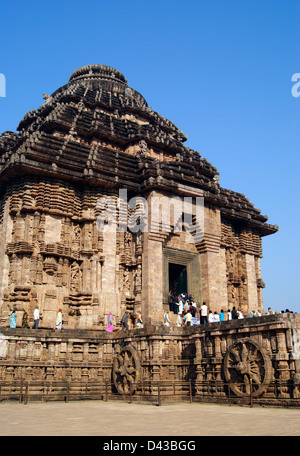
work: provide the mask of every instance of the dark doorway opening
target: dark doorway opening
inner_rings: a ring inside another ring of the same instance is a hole
[[[183,293],[187,293],[188,292],[187,287],[187,269],[185,265],[184,265],[169,263],[169,291],[171,291],[176,295]]]

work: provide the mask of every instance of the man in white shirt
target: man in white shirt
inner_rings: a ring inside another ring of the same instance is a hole
[[[192,315],[190,311],[188,311],[185,318],[186,322],[186,326],[192,326],[193,324],[192,319]]]
[[[217,313],[215,310],[213,317],[213,321],[215,322],[219,322],[220,321],[220,317],[218,313],[217,315]]]
[[[32,329],[38,329],[39,321],[39,312],[38,305],[37,305],[34,311],[34,325],[33,323]]]
[[[203,303],[200,310],[200,320],[201,324],[207,323],[207,315],[208,309],[205,302],[203,302]]]
[[[164,324],[167,328],[168,327],[170,326],[170,322],[169,311],[166,311],[164,315]]]

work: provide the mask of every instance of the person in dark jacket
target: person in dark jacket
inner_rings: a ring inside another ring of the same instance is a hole
[[[236,306],[234,306],[231,313],[232,315],[232,319],[235,320],[233,319],[238,319],[238,313],[235,307]]]
[[[127,330],[129,330],[128,325],[128,311],[125,311],[125,312],[121,320],[122,327],[122,331],[126,329]]]

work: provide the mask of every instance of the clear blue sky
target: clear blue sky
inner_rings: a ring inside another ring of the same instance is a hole
[[[292,74],[300,73],[299,34],[300,0],[189,0],[185,2],[174,0],[130,1],[74,0],[30,1],[1,0],[0,71],[6,77],[6,98],[0,98],[0,131],[14,130],[25,113],[43,104],[42,93],[51,93],[68,81],[70,75],[75,69],[88,64],[99,63],[115,67],[124,74],[129,84],[143,95],[152,108],[175,123],[189,138],[186,145],[198,151],[219,170],[222,186],[245,194],[256,207],[269,216],[269,223],[279,225],[279,233],[263,239],[262,277],[266,284],[264,292],[264,307],[272,306],[276,310],[289,308],[300,313],[298,284],[299,272],[299,151],[300,99],[292,96]]]

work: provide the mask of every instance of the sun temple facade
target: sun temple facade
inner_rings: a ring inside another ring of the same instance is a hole
[[[7,326],[10,312],[15,309],[19,328],[25,310],[31,318],[37,304],[41,315],[40,328],[54,328],[57,311],[62,308],[63,328],[103,330],[111,311],[117,323],[126,309],[134,316],[141,308],[145,321],[151,323],[162,322],[163,310],[168,307],[168,295],[173,288],[193,296],[198,305],[204,300],[210,309],[218,311],[236,306],[245,314],[254,309],[263,310],[262,290],[265,286],[261,276],[262,237],[276,232],[278,228],[267,223],[267,219],[244,195],[220,187],[218,170],[197,152],[185,146],[186,136],[171,122],[152,110],[141,94],[129,87],[125,78],[118,70],[102,65],[89,65],[75,71],[67,83],[50,96],[46,95],[44,105],[27,113],[17,128],[18,133],[4,132],[0,138],[1,233],[0,256],[0,326]]]

